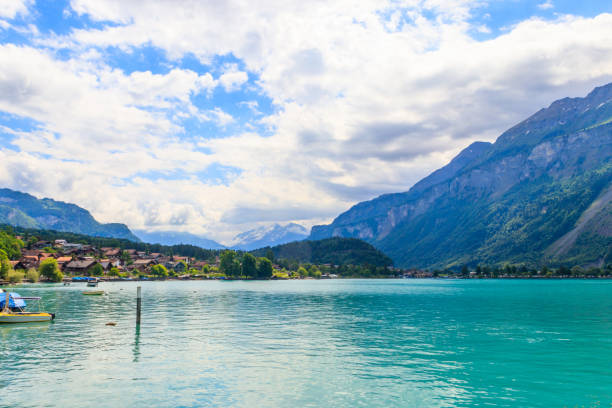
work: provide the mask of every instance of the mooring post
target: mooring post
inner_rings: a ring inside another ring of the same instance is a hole
[[[2,311],[5,312],[9,312],[10,296],[10,292],[6,291],[5,294],[5,303],[4,307]]]
[[[136,320],[136,324],[139,325],[140,325],[141,319],[141,286],[138,286],[137,289],[137,303]]]

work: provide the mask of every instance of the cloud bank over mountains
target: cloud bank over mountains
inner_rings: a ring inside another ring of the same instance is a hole
[[[553,2],[532,2],[531,12],[509,22],[497,17],[503,14],[486,2],[452,0],[272,2],[73,0],[39,8],[34,2],[9,0],[0,10],[0,178],[1,186],[75,203],[88,209],[102,222],[123,222],[136,229],[189,231],[224,242],[242,231],[267,223],[297,222],[307,226],[327,221],[358,201],[386,192],[403,191],[475,140],[492,141],[508,127],[559,97],[581,95],[596,86],[612,81],[612,15],[606,2],[591,7],[599,12],[581,15],[580,10],[557,10]]]

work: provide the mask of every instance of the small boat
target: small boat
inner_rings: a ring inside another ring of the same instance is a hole
[[[44,312],[28,312],[24,311],[26,304],[26,300],[37,302],[40,307],[40,297],[21,297],[19,294],[6,292],[2,301],[0,301],[0,306],[2,306],[0,313],[0,324],[15,323],[43,322],[53,320],[56,314]]]
[[[4,312],[0,312],[0,324],[22,323],[41,322],[45,322],[53,320],[56,316],[52,313],[40,312],[41,313],[33,312],[6,312],[2,311]]]
[[[98,285],[98,280],[99,279],[95,278],[87,281],[87,287],[97,287]]]
[[[99,291],[85,291],[81,293],[84,295],[103,295],[106,293],[102,290],[97,290]]]

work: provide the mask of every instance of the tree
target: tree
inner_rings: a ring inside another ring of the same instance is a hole
[[[56,259],[52,258],[47,258],[40,263],[39,269],[40,275],[54,282],[59,282],[63,279],[63,275],[58,266]]]
[[[37,270],[33,268],[30,268],[25,275],[28,280],[34,283],[38,282],[39,278],[39,274]]]
[[[249,253],[245,253],[242,258],[242,275],[249,277],[255,277],[258,275],[257,270],[256,259],[253,255]]]
[[[101,276],[104,274],[104,270],[101,264],[97,263],[88,269],[89,274],[92,276]]]
[[[25,274],[23,270],[19,270],[17,271],[13,271],[9,272],[8,280],[12,283],[18,283],[22,282],[25,277]]]
[[[272,277],[273,273],[272,262],[267,258],[259,258],[259,260],[258,275],[257,273],[258,278],[268,278]]]
[[[571,268],[571,274],[574,276],[579,276],[584,274],[584,270],[579,266],[577,265]]]
[[[27,240],[26,243],[26,247],[29,249],[31,249],[33,245],[37,243],[39,241],[38,237],[34,236],[30,236]]]
[[[108,275],[111,276],[119,276],[120,274],[119,269],[116,267],[112,267],[109,272]]]
[[[589,276],[598,276],[602,274],[602,269],[597,267],[592,267],[588,269],[587,274]]]
[[[131,260],[130,254],[126,251],[121,251],[120,259],[123,265],[127,265]]]
[[[167,268],[163,265],[159,264],[151,266],[151,273],[156,276],[161,277],[168,277],[168,272]]]
[[[8,277],[9,273],[12,268],[7,255],[5,251],[1,249],[0,250],[0,278],[4,279],[5,281]]]
[[[274,255],[274,253],[272,249],[268,249],[266,252],[265,257],[271,261],[273,262],[275,258]]]
[[[303,278],[308,276],[308,271],[302,266],[300,266],[297,271],[298,275]]]
[[[226,250],[221,254],[220,261],[220,272],[224,274],[229,277],[234,277],[239,276],[241,269],[239,261],[238,261],[236,252],[231,250]]]
[[[318,278],[316,277],[321,277],[321,272],[319,268],[315,265],[313,264],[309,266],[308,271],[310,276],[313,277]]]
[[[23,242],[17,239],[13,236],[6,232],[0,230],[0,250],[4,251],[5,255],[10,259],[18,259],[21,255],[21,249],[23,246]]]

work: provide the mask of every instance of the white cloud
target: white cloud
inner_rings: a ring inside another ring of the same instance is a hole
[[[28,7],[32,5],[33,0],[0,0],[0,18],[6,18],[11,19],[15,18],[19,14],[26,15],[28,12]]]
[[[554,7],[552,0],[547,0],[543,3],[539,4],[538,5],[537,7],[542,10],[546,10],[553,9]]]
[[[271,207],[287,221],[300,221],[308,225],[329,219],[357,201],[385,192],[404,190],[474,140],[492,140],[504,130],[559,97],[584,95],[591,87],[612,80],[612,14],[603,14],[593,18],[564,17],[556,21],[530,20],[517,24],[501,37],[478,43],[468,35],[475,29],[467,21],[476,2],[443,0],[390,2],[366,1],[260,2],[255,6],[236,2],[212,2],[72,0],[73,12],[98,20],[120,23],[100,29],[76,30],[70,36],[53,38],[47,45],[68,46],[83,53],[70,60],[56,59],[50,51],[9,45],[0,46],[0,110],[38,121],[41,128],[12,135],[21,153],[0,150],[0,180],[4,185],[84,205],[103,221],[123,221],[136,228],[155,226],[202,233],[223,241],[256,223],[256,215],[268,221]],[[249,77],[256,80],[262,92],[272,100],[276,110],[259,121],[270,128],[269,134],[239,133],[223,138],[208,134],[186,134],[181,121],[192,116],[224,127],[236,120],[220,106],[193,106],[192,96],[201,92],[210,96],[219,85],[229,92],[244,88]],[[220,77],[174,67],[168,73],[134,72],[129,74],[105,64],[103,48],[112,45],[128,51],[145,43],[163,49],[174,62],[189,53],[210,64],[214,56],[233,55],[245,65],[241,71],[235,63],[220,68]],[[212,164],[242,169],[226,185],[199,178]],[[423,11],[438,13],[439,19],[425,19]],[[162,175],[153,181],[147,173]],[[55,174],[51,182],[43,174]]]
[[[226,67],[223,74],[219,78],[219,83],[224,87],[227,92],[232,92],[238,90],[242,85],[248,81],[248,73],[238,70],[237,64],[231,64]]]
[[[259,106],[259,104],[256,100],[253,100],[249,101],[243,101],[239,103],[239,106],[243,106],[246,107],[252,112],[256,115],[261,115],[262,113],[258,110]]]
[[[217,123],[221,126],[225,126],[233,122],[234,122],[234,118],[229,114],[225,112],[221,109],[217,107],[215,108],[209,112],[214,118]]]

